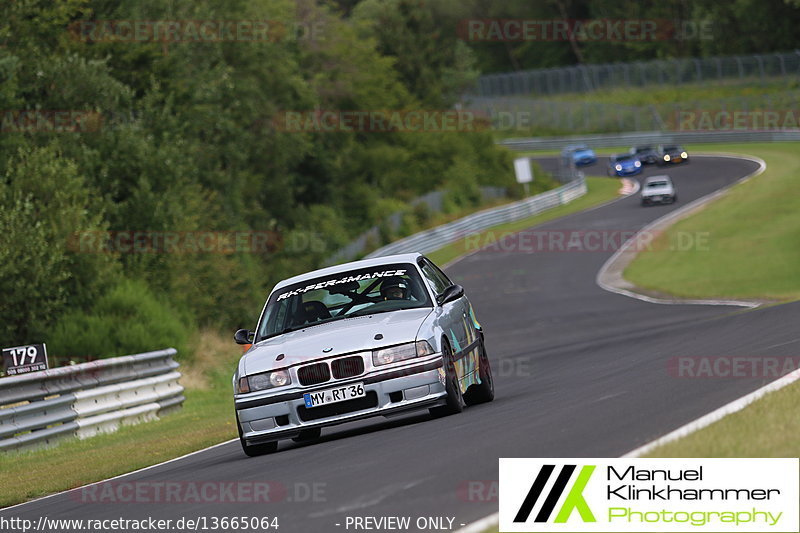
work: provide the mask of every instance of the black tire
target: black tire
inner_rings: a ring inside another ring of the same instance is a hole
[[[482,338],[480,344],[479,367],[479,375],[482,383],[473,385],[466,391],[464,398],[466,405],[470,406],[490,402],[494,399],[494,388],[493,377],[489,360],[485,347],[483,339]]]
[[[453,353],[447,340],[443,340],[442,350],[443,354],[445,373],[445,385],[447,393],[446,401],[446,405],[430,408],[429,410],[432,416],[439,417],[455,414],[462,412],[464,407],[464,399],[459,385],[455,368]]]
[[[319,439],[321,435],[321,428],[317,427],[318,428],[311,428],[302,430],[299,435],[291,439],[295,442],[304,442],[313,441]]]
[[[248,457],[256,457],[276,452],[278,447],[278,441],[254,445],[247,444],[243,437],[239,421],[237,416],[236,423],[240,441],[243,451]]]

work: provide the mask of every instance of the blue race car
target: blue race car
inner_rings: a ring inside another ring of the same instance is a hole
[[[573,163],[577,166],[587,166],[597,162],[597,157],[594,151],[585,145],[567,145],[562,151],[562,156],[571,156]]]
[[[625,154],[620,154],[609,157],[608,176],[629,176],[639,174],[642,170],[642,163],[635,155],[627,153]]]

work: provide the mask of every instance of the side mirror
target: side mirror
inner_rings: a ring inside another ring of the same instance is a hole
[[[252,342],[251,338],[253,334],[251,331],[244,329],[240,329],[235,332],[234,337],[235,342],[240,345],[251,344]]]
[[[457,284],[455,284],[446,288],[441,294],[437,296],[437,304],[442,305],[457,300],[464,296],[464,291],[463,287]]]

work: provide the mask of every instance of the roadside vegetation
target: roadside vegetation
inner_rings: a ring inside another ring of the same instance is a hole
[[[692,146],[693,151],[720,151],[754,155],[763,159],[767,165],[765,172],[757,177],[730,189],[726,194],[697,213],[674,224],[654,240],[652,250],[638,255],[624,272],[624,277],[643,288],[686,298],[734,298],[785,301],[800,299],[800,248],[796,245],[800,240],[800,201],[797,178],[800,173],[800,145],[796,143]],[[684,251],[671,250],[671,243],[678,242],[679,233],[690,235],[707,235],[703,246],[694,246]]]
[[[0,145],[0,283],[0,347],[46,341],[53,365],[175,346],[183,363],[192,359],[189,340],[202,328],[228,332],[251,325],[267,291],[278,280],[316,267],[354,237],[398,210],[405,213],[403,232],[437,222],[431,214],[407,208],[410,200],[433,190],[446,190],[442,219],[482,207],[480,186],[506,188],[510,199],[521,196],[509,151],[495,146],[490,132],[465,132],[443,127],[429,131],[321,131],[312,124],[309,131],[286,131],[284,118],[291,112],[309,114],[316,110],[447,110],[476,75],[473,56],[456,35],[436,35],[432,11],[421,4],[364,2],[346,14],[331,5],[267,0],[218,2],[207,0],[185,4],[75,0],[57,1],[4,2],[0,10],[0,108],[3,112]],[[269,20],[282,32],[267,40],[230,39],[176,42],[127,39],[96,30],[103,22],[140,20],[173,21],[220,20]],[[385,32],[385,28],[413,27],[413,31]],[[64,113],[78,121],[64,125]]]

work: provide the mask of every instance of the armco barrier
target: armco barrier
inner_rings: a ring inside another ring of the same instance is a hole
[[[478,212],[450,223],[427,230],[399,240],[371,252],[365,257],[370,258],[402,253],[413,252],[428,253],[460,239],[468,235],[496,225],[520,220],[566,203],[585,194],[587,190],[584,176],[580,173],[577,179],[556,189],[507,205]]]
[[[176,370],[179,365],[173,358],[177,350],[169,349],[101,360],[15,376],[0,378],[0,451],[25,449],[46,445],[58,438],[77,436],[82,438],[117,429],[122,424],[130,424],[153,419],[166,411],[180,407],[184,400],[183,387],[177,382],[181,374]]]
[[[546,150],[560,150],[567,145],[574,144],[585,144],[592,148],[602,148],[622,146],[627,147],[638,145],[654,145],[670,143],[682,144],[711,143],[785,142],[800,141],[800,129],[787,129],[772,131],[720,131],[708,132],[686,131],[663,132],[659,131],[619,133],[572,136],[566,137],[550,137],[507,139],[498,143],[516,151]]]

